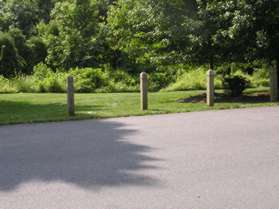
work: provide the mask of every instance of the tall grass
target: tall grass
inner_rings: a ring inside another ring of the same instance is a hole
[[[16,93],[18,92],[12,81],[0,75],[0,93]]]
[[[132,75],[123,70],[119,69],[114,71],[105,69],[95,68],[85,68],[81,69],[77,68],[67,71],[59,71],[55,72],[42,63],[36,66],[32,75],[19,75],[11,79],[7,79],[0,75],[0,93],[15,93],[19,92],[28,93],[53,92],[66,92],[66,82],[67,76],[71,75],[74,76],[75,82],[75,88],[76,92],[85,93],[100,92],[104,93],[109,92],[134,92],[139,91],[139,75]],[[180,66],[171,70],[165,70],[149,74],[149,91],[173,91],[196,90],[202,90],[206,89],[206,73],[207,69],[204,67]],[[244,76],[249,82],[252,88],[269,86],[269,74],[267,69],[257,69],[253,75],[249,75],[240,70],[234,71],[232,74]],[[217,89],[223,88],[222,83],[222,77],[217,74],[215,81],[215,85]]]
[[[234,73],[236,75],[240,75],[244,77],[249,81],[250,85],[249,87],[254,88],[265,87],[269,87],[270,82],[269,79],[269,71],[265,69],[258,69],[252,74],[254,75],[250,75],[246,74],[239,70]]]
[[[171,84],[166,88],[165,87],[164,91],[175,91],[194,90],[202,90],[206,89],[206,69],[202,67],[199,68],[194,70],[193,70],[185,72],[180,76],[178,77],[177,81]],[[222,81],[220,77],[221,76],[217,76],[215,80],[215,85],[217,89],[223,88],[222,87]]]

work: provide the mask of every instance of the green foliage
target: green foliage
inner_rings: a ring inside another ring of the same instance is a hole
[[[114,72],[110,70],[106,69],[105,70],[97,68],[81,68],[83,69],[76,68],[68,72],[73,75],[75,79],[75,85],[76,91],[84,93],[85,92],[129,92],[138,91],[139,87],[138,82],[138,78],[134,78],[123,70],[119,69]]]
[[[268,69],[269,67],[265,63],[257,61],[249,64],[237,63],[226,64],[218,67],[217,70],[217,74],[222,77],[223,84],[226,77],[238,76],[243,77],[248,81],[249,88],[268,87],[270,86],[269,70]]]
[[[26,43],[27,46],[29,51],[28,56],[28,64],[31,66],[35,66],[39,63],[41,62],[46,58],[47,54],[47,50],[46,46],[40,37],[34,36],[28,39]],[[33,70],[31,67],[31,71]]]
[[[206,88],[206,73],[207,69],[202,67],[198,68],[193,68],[192,70],[188,71],[187,71],[177,78],[176,82],[175,82],[171,84],[165,89],[163,90],[168,91],[175,91],[194,90],[205,90]],[[222,82],[220,77],[218,76],[215,80],[215,86],[217,89],[221,89],[222,87]]]
[[[107,89],[103,89],[103,92],[134,92],[139,91],[139,77],[137,76],[133,76],[128,73],[122,69],[116,69],[115,71],[109,70],[111,69],[106,69],[107,76],[109,84],[109,86]]]
[[[185,67],[190,67],[186,65],[171,65],[169,66],[161,67],[156,70],[156,71],[149,73],[149,90],[152,91],[158,91],[167,87],[172,83],[176,81],[180,74],[183,74],[181,73],[185,72]]]
[[[110,8],[108,17],[109,39],[113,49],[122,51],[128,55],[131,62],[142,65],[149,69],[155,69],[162,66],[171,64],[184,63],[186,56],[185,48],[189,47],[193,37],[190,35],[198,24],[193,18],[195,9],[195,1],[190,0],[182,1],[171,1],[171,2],[163,0],[158,1],[144,0],[120,0]]]
[[[231,60],[240,61],[247,60],[251,61],[257,59],[273,60],[274,59],[278,60],[279,45],[278,42],[279,37],[277,29],[279,25],[279,16],[278,18],[279,5],[277,0],[255,0],[233,1],[228,0],[222,1],[212,0],[214,1],[203,1],[201,0],[202,10],[207,20],[209,20],[216,29],[217,33],[211,35],[213,41],[217,40],[219,42],[223,45],[218,44],[218,50],[216,55],[223,56],[222,60],[227,59],[227,61],[233,61]],[[220,54],[220,50],[224,52]]]
[[[140,72],[145,71],[149,74],[149,87],[151,91],[156,91],[164,88],[173,90],[180,89],[205,89],[203,70],[196,71],[183,69],[188,65],[204,66],[210,64],[211,68],[219,71],[220,78],[225,72],[226,68],[216,69],[220,66],[243,63],[252,64],[256,61],[268,63],[275,59],[279,64],[279,37],[278,33],[279,21],[278,15],[279,5],[277,0],[214,0],[208,1],[198,0],[62,0],[0,0],[0,75],[14,79],[13,83],[18,83],[16,88],[20,91],[39,91],[46,92],[51,91],[60,92],[65,91],[65,80],[68,73],[73,73],[77,80],[77,92],[102,92],[137,91],[139,84],[138,77]],[[240,67],[233,72],[235,76],[236,71],[250,81],[250,87],[268,85],[267,71],[256,69],[253,75],[247,73]],[[39,68],[49,71],[44,73],[40,80],[36,81]],[[216,81],[218,88],[223,86],[219,76]],[[32,88],[27,87],[32,84]]]
[[[37,92],[36,83],[36,78],[31,76],[17,75],[16,77],[11,79],[11,82],[13,86],[16,90],[16,92],[20,93],[25,92],[32,93]]]
[[[106,53],[103,48],[105,43],[103,43],[104,38],[103,36],[104,30],[102,26],[102,21],[98,18],[99,12],[97,8],[97,4],[95,1],[85,0],[81,1],[77,0],[65,1],[57,2],[51,13],[50,20],[48,23],[42,23],[38,25],[39,31],[40,34],[47,46],[48,51],[48,55],[46,59],[48,65],[52,66],[54,68],[60,68],[69,69],[73,67],[78,67],[97,66],[102,62],[102,58],[100,58],[101,53],[104,54]]]
[[[38,23],[40,18],[39,15],[38,1],[28,0],[7,0],[4,6],[6,10],[7,14],[6,15],[10,16],[11,20],[11,26],[14,27],[20,28],[20,30],[22,30],[24,34],[31,34],[35,32],[35,24]]]
[[[266,69],[257,69],[253,74],[252,76],[248,76],[248,79],[250,82],[251,87],[268,87],[270,86],[269,71]]]
[[[111,44],[115,50],[120,50],[126,53],[129,57],[132,62],[137,63],[143,65],[150,65],[150,59],[154,48],[160,44],[153,41],[156,27],[155,22],[154,24],[155,19],[152,13],[151,5],[149,5],[147,1],[124,0],[120,0],[110,9],[108,17],[109,37]]]
[[[0,64],[4,67],[1,67],[0,74],[6,76],[15,76],[18,74],[29,74],[33,71],[33,67],[38,63],[44,60],[46,56],[46,50],[44,44],[41,39],[37,35],[37,24],[41,21],[46,19],[47,14],[52,8],[54,0],[0,0],[0,30],[4,33],[0,35],[6,34],[6,36],[9,36],[10,42],[13,42],[14,47],[11,47],[11,44],[6,44],[9,49],[9,52],[5,51],[7,55],[11,61],[3,60]],[[45,8],[46,5],[49,8]]]
[[[0,46],[1,54],[0,59],[0,74],[1,74],[8,77],[9,76],[15,75],[15,69],[17,68],[22,64],[18,61],[22,59],[18,59],[19,57],[17,49],[15,45],[14,39],[7,33],[0,32]]]
[[[74,77],[76,81],[75,84],[75,88],[77,92],[95,92],[97,88],[98,89],[100,88],[108,85],[108,77],[103,73],[102,69],[96,69],[88,68],[80,69],[76,68],[76,69],[70,71],[70,75],[71,73]]]
[[[33,74],[28,76],[20,75],[10,79],[4,78],[2,75],[1,78],[0,92],[4,93],[5,92],[49,92],[66,92],[66,80],[69,75],[73,75],[75,79],[75,88],[76,92],[84,93],[93,92],[131,92],[138,91],[139,87],[138,82],[138,78],[134,78],[123,70],[117,70],[116,73],[98,68],[76,68],[72,69],[67,72],[59,71],[55,72],[49,68],[46,64],[40,63],[35,68]]]
[[[69,72],[61,71],[54,72],[46,65],[41,63],[36,66],[33,74],[28,76],[21,75],[14,78],[8,79],[1,76],[0,92],[66,92],[66,80],[68,75],[73,75],[75,79],[75,85],[76,91],[81,93],[96,92],[139,92],[139,74],[134,76],[131,75],[122,69],[118,69],[114,71],[110,69],[90,68],[75,68],[70,70]],[[156,91],[160,90],[165,91],[204,90],[206,89],[206,73],[207,69],[203,67],[198,68],[191,66],[183,65],[179,67],[172,66],[173,69],[160,69],[161,71],[149,74],[149,91]],[[268,71],[264,69],[256,69],[252,76],[239,70],[236,71],[229,77],[238,76],[244,77],[249,83],[249,87],[257,88],[260,87],[269,87],[269,76]],[[221,75],[217,75],[215,82],[216,89],[222,89],[224,82]],[[174,73],[167,73],[165,72],[173,72]]]
[[[33,70],[33,66],[34,66],[46,58],[46,48],[42,40],[38,37],[32,37],[26,41],[26,36],[22,34],[21,30],[17,28],[13,28],[6,32],[0,32],[0,74],[5,75],[3,76],[10,77],[15,76],[18,74],[31,74]]]
[[[0,93],[16,93],[17,91],[15,87],[11,84],[12,82],[8,79],[0,75]]]
[[[33,76],[30,77],[34,77],[34,81],[35,91],[38,92],[65,92],[66,90],[66,74],[61,72],[54,72],[50,69],[44,64],[40,64],[35,67]]]

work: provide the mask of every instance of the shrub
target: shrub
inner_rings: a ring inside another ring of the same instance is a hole
[[[152,91],[158,91],[167,87],[172,83],[173,83],[184,73],[190,71],[193,67],[190,65],[168,65],[166,66],[161,66],[156,69],[156,71],[149,73],[149,90]]]
[[[250,80],[252,88],[253,87],[269,87],[270,82],[269,77],[269,71],[266,69],[256,69],[252,76],[250,76]]]
[[[58,93],[65,92],[66,90],[66,80],[67,74],[64,72],[53,72],[52,69],[48,68],[48,66],[44,64],[40,63],[34,68],[34,72],[32,76],[35,80],[34,85],[37,93],[38,92],[54,92]]]
[[[122,69],[114,69],[106,68],[102,69],[98,68],[78,68],[72,69],[68,72],[61,70],[55,72],[45,64],[41,63],[34,67],[34,71],[32,75],[21,75],[10,79],[0,76],[0,92],[8,93],[13,92],[66,92],[66,80],[68,75],[73,75],[75,79],[75,85],[76,91],[81,93],[92,92],[135,92],[139,91],[139,74],[131,74]],[[190,65],[180,65],[176,66],[170,66],[162,67],[156,71],[149,73],[149,91],[155,91],[162,90],[167,91],[202,90],[206,89],[206,74],[207,68],[204,67],[196,68]],[[227,81],[225,82],[220,74],[215,77],[215,88],[220,89],[224,87],[223,83],[227,83],[225,87],[229,89],[239,88],[242,94],[242,86],[249,87],[269,87],[269,77],[268,70],[264,69],[255,69],[254,75],[249,75],[240,70],[235,71],[230,75],[226,75]],[[247,81],[245,83],[236,78],[242,78]],[[232,94],[238,94],[235,90],[231,90]]]
[[[160,72],[156,72],[149,75],[149,90],[152,91],[158,91],[162,89],[163,88],[165,88],[172,82],[173,78],[172,78],[166,73]]]
[[[0,76],[0,93],[16,93],[17,91],[17,89],[15,88],[10,80],[1,75]]]
[[[133,76],[126,72],[125,70],[121,69],[112,70],[106,69],[106,73],[108,77],[109,78],[108,83],[109,86],[102,89],[100,90],[102,91],[109,90],[109,92],[132,92],[139,91],[139,76]]]
[[[44,60],[47,56],[47,50],[46,46],[41,38],[34,36],[27,41],[27,45],[29,49],[30,57],[28,61],[28,64],[31,65],[31,69],[32,71],[32,66],[34,66]]]
[[[94,92],[99,88],[100,88],[104,87],[108,85],[108,81],[109,79],[106,74],[102,71],[103,70],[98,68],[96,69],[90,68],[86,68],[82,69],[76,68],[77,69],[73,69],[69,72],[74,76],[76,82],[75,83],[75,87],[77,92]]]
[[[54,73],[52,74],[51,74],[43,80],[38,82],[37,84],[37,88],[39,92],[50,92],[61,93],[66,91],[65,89],[66,83],[65,78],[58,75]]]
[[[17,92],[27,93],[29,92],[31,93],[36,92],[35,85],[34,85],[36,80],[34,79],[36,78],[29,76],[19,75],[12,79],[11,80],[12,85],[13,85]]]
[[[175,91],[194,90],[202,90],[206,89],[206,71],[208,71],[204,68],[201,67],[197,69],[185,72],[185,73],[178,77],[178,78],[175,82],[171,84],[166,88],[163,90],[170,91]],[[222,88],[222,82],[220,78],[220,77],[217,76],[215,79],[215,87],[218,89]]]
[[[34,67],[33,76],[39,80],[45,79],[48,75],[49,74],[52,72],[52,69],[48,68],[48,66],[47,65],[43,63],[40,63]]]
[[[234,97],[242,95],[243,91],[249,86],[249,82],[245,77],[237,75],[233,75],[235,76],[230,76],[225,78],[224,83],[225,81],[225,89],[226,87],[229,91],[230,95]]]

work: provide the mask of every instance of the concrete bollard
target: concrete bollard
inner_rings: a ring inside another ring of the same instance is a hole
[[[214,106],[214,89],[215,91],[214,84],[214,78],[215,74],[213,70],[209,70],[207,73],[207,105],[210,106]]]
[[[148,77],[147,73],[143,72],[140,75],[140,83],[141,99],[141,109],[144,110],[148,110]]]
[[[75,114],[75,108],[74,91],[74,78],[71,76],[70,75],[67,79],[67,99],[68,115],[70,116],[74,116]]]
[[[270,67],[270,90],[271,102],[275,102],[278,101],[279,97],[278,99],[278,77],[277,68],[275,63],[272,63]]]

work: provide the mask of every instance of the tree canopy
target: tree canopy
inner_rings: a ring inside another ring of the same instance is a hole
[[[251,62],[255,60],[261,60],[268,62],[275,60],[279,63],[279,5],[277,0],[151,0],[16,0],[0,0],[0,47],[1,51],[0,68],[0,73],[6,76],[12,76],[18,73],[31,73],[34,66],[41,62],[45,63],[54,70],[61,69],[67,70],[74,67],[99,67],[105,65],[113,69],[125,68],[129,71],[140,71],[144,69],[153,70],[164,65],[187,63],[218,65],[223,63],[238,62]]]

